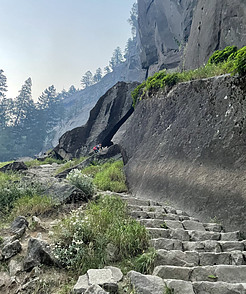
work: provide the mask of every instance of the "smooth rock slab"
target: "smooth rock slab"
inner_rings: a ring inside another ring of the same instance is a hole
[[[172,266],[158,266],[154,268],[153,275],[155,275],[163,279],[172,279],[188,281],[190,280],[190,277],[193,270],[193,268],[186,267]]]
[[[146,294],[157,294],[164,293],[165,285],[164,280],[159,277],[151,275],[144,275],[134,271],[130,271],[127,275],[130,280],[131,285],[132,285],[137,292],[137,293]]]

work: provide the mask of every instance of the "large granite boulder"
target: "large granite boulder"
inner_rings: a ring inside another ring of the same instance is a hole
[[[123,157],[126,165],[125,169],[128,183],[131,192],[140,197],[156,200],[167,201],[174,204],[174,206],[206,221],[215,218],[223,223],[226,228],[245,230],[246,216],[245,212],[246,204],[246,150],[246,122],[245,118],[246,108],[245,98],[246,94],[245,80],[227,75],[208,79],[193,81],[177,85],[167,95],[160,91],[151,99],[144,100],[139,103],[128,123],[129,127],[124,134],[121,143]]]
[[[119,82],[113,87],[103,96],[99,100],[94,108],[91,110],[89,119],[85,125],[74,129],[65,133],[59,140],[59,144],[55,147],[54,152],[60,157],[67,159],[78,157],[88,154],[96,144],[100,143],[104,146],[111,146],[111,139],[120,127],[128,118],[133,113],[131,92],[135,89],[138,84],[137,82],[129,83]]]

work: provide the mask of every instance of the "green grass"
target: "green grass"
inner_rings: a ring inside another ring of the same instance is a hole
[[[42,165],[55,163],[60,164],[65,163],[63,162],[65,161],[56,159],[52,158],[48,158],[50,157],[47,158],[43,161],[41,161],[37,160],[37,159],[26,162],[25,163],[27,167],[33,167]]]
[[[34,216],[38,216],[50,211],[56,207],[56,204],[52,198],[47,196],[33,195],[31,196],[24,196],[16,200],[13,204],[13,208],[11,212],[10,218],[13,219],[19,215],[26,216],[26,217],[36,215]]]
[[[54,229],[55,235],[55,242],[54,253],[63,265],[65,267],[74,271],[77,275],[85,273],[89,268],[100,268],[112,263],[107,253],[107,246],[113,246],[117,252],[116,256],[118,261],[132,258],[142,253],[148,246],[149,236],[145,227],[135,220],[128,216],[126,207],[126,203],[116,196],[105,196],[96,201],[91,202],[85,210],[78,210],[74,212],[68,217],[62,220],[58,226]]]
[[[108,162],[101,165],[92,165],[80,171],[84,174],[93,178],[93,182],[98,189],[105,191],[110,190],[108,191],[119,192],[125,192],[127,191],[126,180],[123,170],[123,162],[121,161],[116,161],[112,162]]]
[[[5,216],[9,214],[14,207],[14,203],[19,199],[23,197],[33,197],[36,195],[41,195],[42,191],[41,186],[38,184],[24,182],[21,178],[20,175],[12,173],[8,174],[9,173],[0,173],[0,217]]]
[[[222,75],[227,73],[234,74],[239,74],[240,77],[246,75],[246,46],[238,50],[235,46],[228,46],[223,50],[215,52],[210,58],[206,65],[194,70],[190,70],[179,72],[173,73],[169,73],[165,70],[156,73],[141,84],[132,91],[133,106],[135,107],[138,102],[144,98],[148,98],[156,91],[160,89],[165,89],[167,90],[179,83],[193,80],[207,78]]]
[[[0,162],[0,168],[1,168],[6,165],[13,162],[14,161],[9,161],[7,162]]]

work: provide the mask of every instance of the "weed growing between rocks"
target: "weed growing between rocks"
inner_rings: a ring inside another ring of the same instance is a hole
[[[100,268],[113,263],[136,256],[148,248],[149,236],[145,227],[138,222],[127,215],[126,204],[117,196],[102,196],[96,201],[91,202],[85,210],[78,210],[71,213],[70,216],[62,220],[54,230],[54,253],[66,269],[72,270],[78,274],[84,274],[89,268]]]
[[[206,65],[194,70],[189,70],[181,72],[169,73],[165,70],[156,73],[141,84],[132,92],[133,106],[135,107],[138,102],[145,98],[149,97],[149,93],[150,94],[159,89],[169,89],[178,83],[185,82],[197,79],[207,78],[215,76],[222,75],[227,73],[238,74],[242,76],[246,75],[246,46],[238,50],[236,46],[228,46],[223,50],[219,51],[215,51],[209,59]]]

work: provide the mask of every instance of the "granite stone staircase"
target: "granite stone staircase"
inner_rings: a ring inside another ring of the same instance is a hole
[[[163,203],[129,197],[125,195],[122,198],[127,202],[131,216],[140,221],[148,230],[151,236],[151,245],[157,250],[157,256],[154,270],[152,275],[145,275],[132,271],[128,274],[130,282],[137,293],[146,294],[162,294],[166,293],[183,294],[246,294],[246,243],[239,231],[230,232],[226,232],[220,224],[214,223],[203,223],[180,210],[177,210]]]

